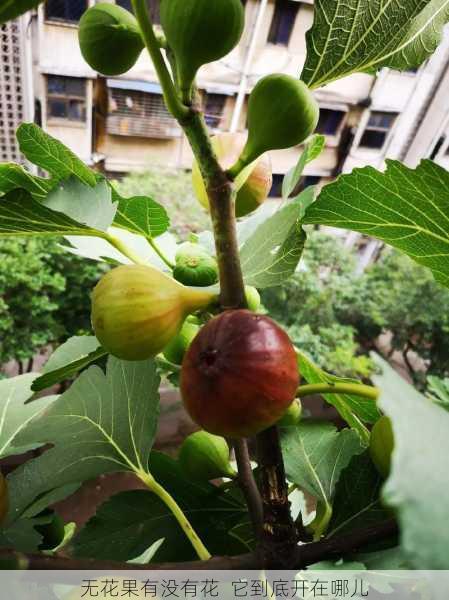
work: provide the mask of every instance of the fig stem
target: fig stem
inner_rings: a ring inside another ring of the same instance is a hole
[[[148,242],[153,249],[156,253],[167,266],[171,269],[172,271],[175,266],[168,258],[163,252],[154,240],[154,238],[150,237],[150,236],[146,238]]]
[[[175,118],[181,122],[189,115],[190,109],[183,105],[178,96],[174,83],[161,52],[159,42],[154,31],[146,0],[132,0],[133,9],[141,31],[141,35],[152,61],[162,88],[164,99],[168,109]]]
[[[135,264],[145,265],[148,263],[121,240],[115,236],[109,233],[105,233],[102,237],[118,250],[122,254],[128,258]]]
[[[194,548],[198,556],[202,560],[209,560],[211,555],[197,534],[193,527],[180,507],[175,500],[163,486],[158,483],[150,473],[143,471],[138,473],[139,477],[149,490],[158,496],[160,499],[170,510]]]
[[[262,535],[263,519],[263,506],[262,501],[252,470],[247,441],[244,437],[233,440],[234,451],[238,469],[238,481],[246,501],[248,508],[252,524],[257,537],[260,539]]]
[[[320,394],[320,395],[327,394],[351,394],[377,401],[380,392],[378,388],[362,384],[350,383],[321,383],[319,384],[313,384],[300,386],[297,391],[296,397],[300,398],[311,395]]]

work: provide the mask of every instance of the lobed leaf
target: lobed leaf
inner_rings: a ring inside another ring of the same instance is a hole
[[[402,251],[418,263],[431,269],[436,279],[449,288],[449,173],[431,161],[425,159],[414,171],[396,161],[388,160],[386,173],[382,173],[371,167],[356,169],[350,174],[341,176],[335,182],[324,187],[315,203],[310,206],[306,213],[304,223],[313,224],[322,224],[357,231],[377,238]]]
[[[143,196],[127,198],[120,199],[116,216],[114,222],[115,226],[140,234],[148,238],[154,238],[166,232],[170,223],[167,213],[164,207],[151,198]]]
[[[306,239],[306,235],[302,228],[300,221],[302,203],[313,196],[314,188],[310,187],[297,197],[278,210],[257,226],[247,238],[240,251],[241,262],[245,283],[260,288],[265,288],[279,285],[294,273],[300,260]]]
[[[20,165],[13,163],[0,163],[0,194],[6,194],[12,190],[23,189],[30,193],[35,200],[43,200],[55,184],[54,180],[41,178],[33,175],[27,171]]]
[[[395,443],[392,459],[392,470],[383,490],[383,496],[387,504],[395,508],[401,531],[401,546],[415,568],[420,569],[449,569],[449,529],[441,524],[449,522],[449,487],[443,483],[447,481],[449,448],[449,414],[442,408],[426,399],[404,380],[379,355],[374,358],[383,373],[372,378],[381,390],[380,402],[381,409],[391,418]]]
[[[444,24],[449,21],[449,0],[386,0],[318,0],[314,6],[315,14],[313,26],[306,34],[307,56],[301,77],[311,88],[316,88],[353,73],[360,72],[376,73],[381,67],[389,67],[400,70],[418,67],[435,51],[441,39]]]

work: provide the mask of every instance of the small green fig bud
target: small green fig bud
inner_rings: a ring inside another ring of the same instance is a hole
[[[247,304],[248,309],[253,312],[257,312],[261,304],[261,300],[260,295],[258,291],[255,287],[251,286],[245,286],[245,296]]]
[[[251,93],[248,106],[248,139],[239,161],[241,167],[248,165],[264,153],[271,150],[288,148],[301,143],[311,135],[317,126],[319,115],[319,106],[307,86],[300,80],[285,74],[273,74],[265,77],[258,82]]]
[[[175,258],[175,267],[173,271],[174,278],[185,285],[201,287],[205,287],[215,284],[218,280],[218,266],[216,261],[203,247],[198,244],[189,242],[186,242],[180,246]]]
[[[242,185],[238,188],[239,182],[237,178],[236,182],[237,192],[235,202],[235,213],[237,217],[242,217],[254,211],[266,200],[272,186],[272,176],[271,161],[268,154],[264,154],[256,162],[254,166],[249,167],[251,171]],[[232,166],[239,157],[244,147],[246,139],[245,134],[231,133],[223,133],[212,137],[212,145],[222,168],[226,170]],[[203,207],[209,210],[209,202],[207,193],[198,164],[195,160],[192,167],[192,181],[195,194]]]
[[[176,62],[177,74],[177,83],[185,99],[189,99],[193,82],[199,68],[208,63],[218,60],[228,54],[238,43],[242,34],[244,25],[244,9],[240,0],[161,0],[160,9],[161,24],[169,46],[173,52]]]
[[[190,435],[186,438],[181,446],[178,460],[187,476],[199,481],[205,481],[225,477],[233,478],[237,475],[230,463],[229,458],[230,451],[226,440],[222,437],[211,434],[204,431],[199,431]]]
[[[293,426],[297,425],[301,421],[302,409],[302,405],[299,400],[295,400],[289,407],[281,418],[276,424],[281,427]]]
[[[394,446],[394,437],[390,418],[384,415],[376,422],[371,432],[370,443],[370,447],[369,449],[371,458],[380,475],[384,478],[388,478],[391,467],[391,459]]]
[[[110,353],[124,360],[143,360],[159,354],[180,330],[187,315],[204,308],[216,300],[217,295],[210,292],[195,290],[182,285],[167,275],[152,267],[144,265],[128,265],[115,268],[104,275],[94,289],[92,296],[92,322],[95,333],[102,346]]]
[[[85,60],[94,70],[105,75],[120,75],[132,68],[144,47],[143,42],[136,19],[130,12],[117,5],[108,3],[100,3],[88,9],[80,19],[79,28],[79,41],[81,52]]]
[[[200,329],[199,325],[186,319],[180,331],[169,343],[164,350],[163,354],[166,360],[177,365],[181,365],[185,353]]]

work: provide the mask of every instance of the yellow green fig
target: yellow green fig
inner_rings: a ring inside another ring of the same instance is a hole
[[[306,140],[314,131],[317,125],[319,116],[319,107],[311,92],[304,82],[288,75],[280,74],[272,74],[261,79],[254,88],[249,98],[248,111],[248,139],[239,160],[230,170],[232,174],[236,174],[264,153],[271,150],[288,148],[299,144]]]
[[[236,476],[236,472],[232,467],[229,460],[230,452],[228,444],[224,438],[204,431],[199,431],[190,435],[186,438],[181,446],[178,459],[181,466],[186,475],[194,480],[205,481],[225,477],[232,478]]]
[[[165,359],[174,364],[181,365],[185,353],[200,329],[199,324],[189,321],[187,318],[180,331],[169,343],[166,347],[163,352]]]
[[[299,400],[295,400],[288,408],[284,414],[281,418],[277,423],[278,426],[283,427],[293,426],[297,425],[301,421],[302,409],[302,405]]]
[[[218,280],[218,266],[216,260],[203,247],[196,243],[188,242],[181,244],[176,254],[175,261],[175,267],[173,271],[174,278],[185,285],[204,287],[215,284]]]
[[[258,291],[255,287],[251,286],[245,286],[245,295],[247,306],[250,311],[257,312],[261,304],[261,300],[260,295]]]
[[[238,43],[242,34],[244,25],[244,10],[241,0],[161,0],[160,7],[160,15],[161,23],[168,45],[174,54],[176,66],[176,81],[184,99],[189,102],[193,82],[200,67],[208,63],[218,60],[228,54]]]
[[[264,154],[249,168],[250,172],[240,188],[238,178],[236,184],[238,189],[235,204],[235,212],[237,217],[242,217],[254,211],[266,200],[272,186],[272,173],[271,162],[268,154]],[[223,133],[212,137],[212,145],[222,168],[227,169],[231,167],[239,157],[245,145],[246,135],[237,133]],[[195,194],[203,207],[209,210],[209,202],[207,192],[196,160],[192,168],[192,181]]]
[[[78,36],[81,53],[88,64],[97,72],[110,76],[123,74],[133,67],[143,49],[144,45],[136,19],[131,13],[118,5],[107,3],[100,3],[88,9],[80,19]]]
[[[126,360],[143,360],[159,354],[180,330],[185,319],[189,314],[206,307],[216,300],[217,295],[209,291],[194,290],[185,286],[153,267],[144,265],[125,265],[114,268],[101,278],[92,293],[92,323],[96,336],[104,348],[116,357]]]
[[[391,421],[388,417],[384,415],[376,422],[371,432],[370,443],[369,449],[371,458],[375,466],[379,473],[384,479],[388,477],[391,469],[391,459],[394,446],[394,436]]]

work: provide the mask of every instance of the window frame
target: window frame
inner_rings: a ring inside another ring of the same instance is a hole
[[[362,151],[381,154],[384,150],[392,136],[400,115],[400,112],[384,109],[376,109],[378,108],[368,110],[366,116],[361,122],[354,146]],[[365,135],[368,131],[374,131],[384,133],[385,137],[382,145],[378,147],[376,146],[363,145],[362,141]],[[373,115],[374,114],[392,115],[393,119],[388,129],[380,126],[369,125],[370,120]]]
[[[301,2],[297,2],[292,0],[275,0],[275,5],[270,25],[267,36],[267,44],[287,48],[289,47],[292,35],[300,8]],[[282,17],[283,19],[282,11],[285,6],[289,6],[292,14],[294,13],[294,17],[291,24],[286,41],[280,41],[280,31],[282,24]]]
[[[209,128],[213,130],[219,130],[223,128],[223,120],[226,115],[226,106],[228,98],[227,94],[210,92],[209,94],[206,89],[203,94],[203,107],[204,117],[205,121]],[[208,100],[215,97],[219,97],[223,101],[222,104],[220,113],[212,113],[207,111]]]
[[[68,26],[78,26],[79,21],[82,15],[91,5],[91,0],[77,0],[80,2],[84,2],[84,7],[78,19],[74,20],[61,17],[50,16],[48,12],[48,1],[45,2],[42,8],[44,17],[44,21],[53,24],[60,24]],[[58,0],[68,4],[71,0]]]
[[[88,118],[87,110],[88,100],[87,78],[77,77],[72,77],[63,75],[45,74],[46,106],[46,121],[50,124],[62,124],[74,126],[83,126],[87,124]],[[75,79],[84,82],[84,94],[83,96],[70,93],[53,93],[49,91],[49,82],[52,77],[58,78],[66,80],[71,79]],[[84,106],[84,114],[82,119],[73,119],[68,116],[64,117],[52,115],[50,111],[50,103],[51,99],[63,101],[66,105],[66,114],[69,115],[69,106],[71,101],[82,102]]]

